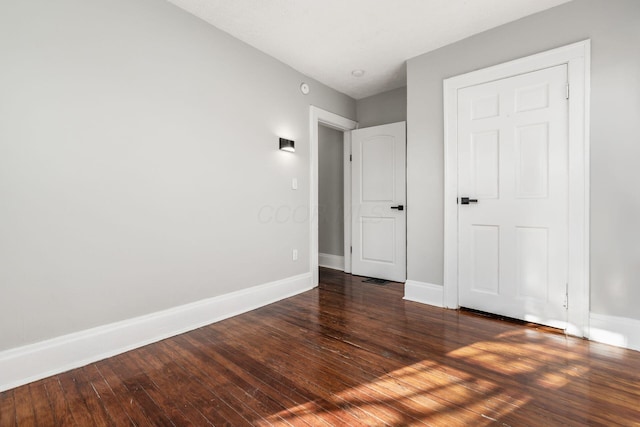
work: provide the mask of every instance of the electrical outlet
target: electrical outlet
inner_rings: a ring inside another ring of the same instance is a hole
[[[298,188],[298,182],[297,178],[292,178],[292,188],[293,190],[297,190]]]
[[[298,259],[298,251],[297,249],[293,249],[292,253],[292,257],[293,261],[297,261]]]

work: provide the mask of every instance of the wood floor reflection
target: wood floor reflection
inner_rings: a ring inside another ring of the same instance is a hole
[[[549,425],[640,425],[640,353],[565,336],[549,329],[495,320],[471,313],[439,309],[402,300],[404,286],[395,282],[383,286],[363,283],[361,278],[322,268],[319,288],[231,319],[0,394],[0,426],[173,425],[299,425],[316,426],[339,425],[438,425],[447,426],[486,425],[536,426]]]

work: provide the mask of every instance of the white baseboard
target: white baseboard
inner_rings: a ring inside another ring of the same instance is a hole
[[[634,350],[640,351],[640,320],[599,314],[595,313],[590,313],[590,321],[588,338],[594,341]],[[443,287],[429,283],[407,280],[405,283],[405,300],[413,301],[439,307],[444,307],[443,300]]]
[[[405,281],[405,292],[404,299],[407,300],[421,303],[439,307],[444,307],[444,287],[424,282],[409,280]]]
[[[343,271],[345,266],[344,256],[333,255],[329,254],[319,253],[319,266],[333,269]]]
[[[590,313],[589,338],[591,340],[616,346],[640,351],[640,320],[599,314],[595,313]]]
[[[227,294],[134,318],[70,334],[33,344],[0,352],[0,392],[79,367],[173,336],[243,313],[312,289],[312,278],[310,273],[300,275]]]

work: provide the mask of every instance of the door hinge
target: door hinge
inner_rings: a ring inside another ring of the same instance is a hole
[[[566,285],[564,298],[563,307],[566,309],[568,309],[568,302],[569,298],[568,293],[568,282]]]
[[[570,97],[570,86],[567,82],[566,89],[566,99],[569,99]]]
[[[352,161],[352,156],[351,154],[349,160]]]
[[[353,247],[351,245],[350,249],[350,253],[354,252],[353,251]]]

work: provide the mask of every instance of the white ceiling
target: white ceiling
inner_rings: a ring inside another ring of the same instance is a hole
[[[566,2],[571,0],[168,0],[172,3],[188,11],[224,31],[287,64],[298,71],[356,99],[362,98],[406,85],[405,60],[483,31]],[[352,76],[352,70],[362,69],[366,73],[360,78]]]

